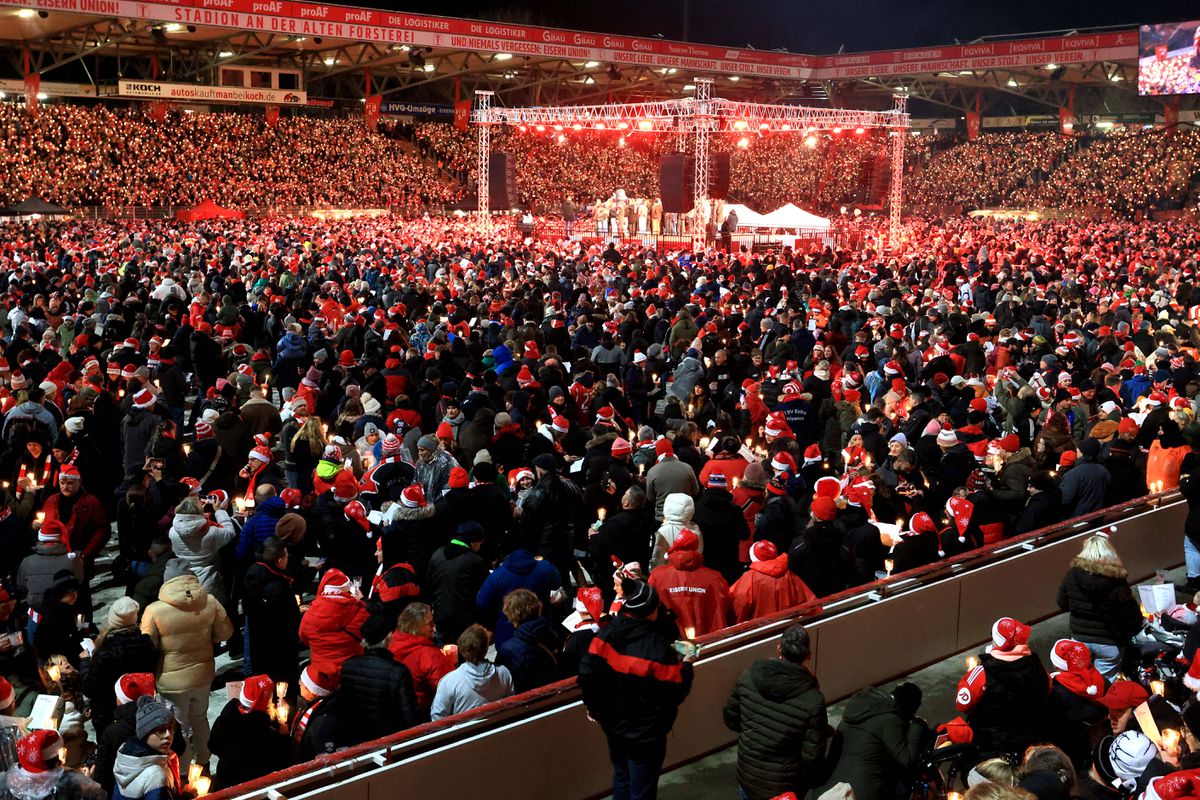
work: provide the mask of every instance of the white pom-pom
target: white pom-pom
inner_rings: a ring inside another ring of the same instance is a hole
[[[1087,695],[1094,696],[1098,694],[1098,686],[1092,685],[1087,688]]]

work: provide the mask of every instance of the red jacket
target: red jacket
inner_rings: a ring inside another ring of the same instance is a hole
[[[397,631],[393,634],[389,649],[397,662],[402,663],[411,673],[414,691],[419,706],[423,712],[428,713],[438,684],[443,677],[455,668],[455,664],[429,638]]]
[[[726,488],[732,492],[735,486],[735,479],[739,483],[749,463],[739,455],[728,456],[724,454],[708,460],[702,469],[698,479],[700,486],[704,487],[710,474],[718,472],[726,476]]]
[[[678,550],[668,555],[668,563],[654,569],[648,581],[657,592],[663,604],[676,614],[682,634],[688,628],[694,629],[694,635],[699,636],[724,628],[729,624],[731,613],[728,584],[716,570],[703,566],[703,557],[697,550]]]
[[[55,493],[48,498],[43,506],[46,521],[57,520],[63,523],[69,535],[69,548],[86,560],[94,559],[102,550],[110,535],[110,528],[106,514],[99,500],[93,495],[80,488],[68,519],[62,519],[59,510],[59,502],[62,497],[61,493]]]
[[[361,600],[338,588],[348,582],[346,575],[337,569],[330,569],[320,582],[316,598],[302,618],[299,631],[301,641],[310,646],[312,662],[334,672],[340,671],[342,664],[349,658],[363,653],[361,642],[361,630],[369,615],[365,603]]]
[[[730,597],[736,622],[740,623],[800,605],[816,599],[815,595],[799,577],[788,570],[788,557],[786,553],[773,559],[751,563],[749,571],[740,577],[730,589]]]

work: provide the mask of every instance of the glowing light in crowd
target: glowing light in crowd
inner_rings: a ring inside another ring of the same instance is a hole
[[[749,124],[744,120],[736,120],[733,124],[734,129],[739,131],[746,130]]]
[[[811,149],[816,147],[818,142],[817,137],[810,134],[804,140],[805,146]]]
[[[639,130],[645,131],[649,131],[653,129],[653,121],[646,119],[648,120],[640,120],[637,124]]]
[[[742,137],[737,141],[737,146],[742,149],[748,149],[750,142],[747,137]]]

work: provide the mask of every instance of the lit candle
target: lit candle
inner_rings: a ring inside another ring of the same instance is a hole
[[[186,442],[183,446],[183,450],[185,454],[186,455],[190,455],[191,447],[191,445],[187,443]]]
[[[606,510],[603,506],[597,509],[597,519],[601,521],[605,520],[606,514]]]
[[[53,664],[48,666],[46,671],[48,677],[52,683],[58,683],[60,676],[60,670],[58,666]]]
[[[286,701],[281,699],[280,699],[276,705],[277,719],[281,725],[287,725],[290,709]]]
[[[1164,682],[1160,680],[1152,680],[1150,683],[1150,687],[1152,694],[1164,696],[1165,688]]]
[[[953,791],[946,794],[946,800],[963,800],[963,793]]]
[[[211,778],[204,776],[200,776],[194,781],[193,786],[197,797],[203,797],[207,795],[211,787]],[[960,797],[955,800],[961,800],[961,795]]]
[[[690,626],[685,628],[685,637],[689,642],[695,638],[695,628]]]
[[[201,765],[193,762],[188,769],[188,778],[187,783],[194,786],[199,778],[202,776],[202,771],[203,769]]]
[[[286,697],[288,689],[288,682],[284,681],[278,681],[275,685],[276,696],[281,699]]]
[[[894,560],[889,558],[884,560],[885,571],[889,578],[894,568]]]
[[[979,661],[977,657],[973,656],[969,656],[966,660],[966,663],[969,670],[973,670],[975,668],[979,665]]]
[[[300,594],[295,594],[295,600],[298,607],[302,605],[302,601],[301,596]]]
[[[76,616],[77,629],[84,630],[86,627],[86,623],[84,615],[81,613]]]
[[[40,526],[44,523],[45,519],[45,511],[38,511],[35,516],[36,523]]]
[[[239,497],[234,499],[235,511],[239,514],[243,512],[245,508],[245,503],[244,499]]]
[[[736,489],[738,485],[739,481],[739,478],[735,476],[732,480],[732,487],[730,488]]]

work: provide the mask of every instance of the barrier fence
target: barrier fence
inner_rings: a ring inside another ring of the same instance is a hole
[[[669,742],[665,769],[676,767],[731,745],[735,736],[723,726],[721,711],[736,676],[756,659],[775,657],[778,637],[787,626],[802,618],[812,637],[815,671],[828,702],[840,700],[864,687],[904,675],[987,640],[995,618],[1007,615],[1033,622],[1057,613],[1056,588],[1084,537],[1098,530],[1108,530],[1134,581],[1182,561],[1182,533],[1187,507],[1175,491],[1104,510],[821,600],[814,604],[736,626],[700,639],[703,649],[689,699],[683,704]],[[494,800],[546,797],[586,799],[605,795],[610,789],[611,773],[603,733],[588,719],[573,678],[452,718],[431,723],[301,765],[212,796],[218,800],[240,797],[267,800],[307,798],[368,800],[395,796],[430,797],[475,796],[483,786]]]

